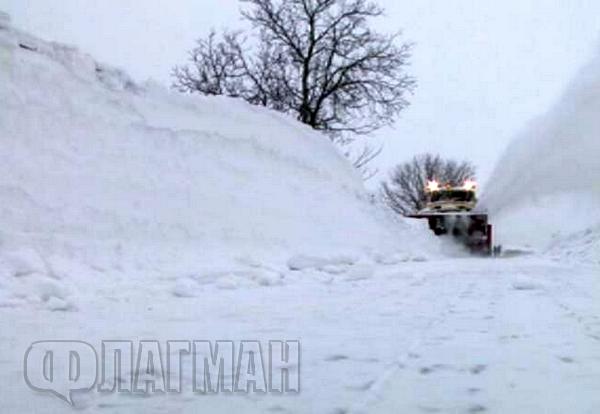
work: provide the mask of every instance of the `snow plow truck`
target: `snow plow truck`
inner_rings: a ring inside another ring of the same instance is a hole
[[[477,185],[473,180],[466,180],[462,187],[446,185],[441,185],[436,181],[428,181],[425,191],[427,196],[426,204],[424,208],[408,217],[419,219],[426,219],[431,230],[438,236],[450,236],[468,248],[471,252],[479,254],[490,255],[494,253],[492,243],[492,227],[488,220],[488,214],[476,211],[477,199],[476,195]]]

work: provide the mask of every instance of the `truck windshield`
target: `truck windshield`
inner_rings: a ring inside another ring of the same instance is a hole
[[[431,195],[431,202],[443,201],[447,200],[450,201],[469,202],[474,200],[474,194],[472,191],[462,190],[442,190],[436,192]]]

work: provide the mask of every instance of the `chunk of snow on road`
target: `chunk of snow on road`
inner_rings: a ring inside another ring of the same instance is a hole
[[[19,277],[26,276],[35,273],[46,273],[47,270],[46,265],[38,252],[30,248],[23,248],[18,250],[4,253],[0,256],[0,266],[2,266],[12,274],[12,276]]]
[[[191,279],[186,277],[187,278],[181,278],[177,280],[172,292],[174,296],[183,298],[187,298],[196,297],[200,289],[197,282]]]
[[[56,296],[52,296],[47,300],[45,305],[48,310],[55,311],[67,311],[74,310],[74,305],[68,301],[65,300],[57,297]]]
[[[321,267],[320,266],[319,270],[326,273],[334,275],[338,275],[344,273],[348,271],[348,265],[326,265]]]
[[[375,262],[382,265],[394,265],[407,262],[410,260],[410,256],[405,254],[378,254],[374,256]]]
[[[514,290],[524,291],[531,290],[536,290],[544,288],[541,284],[531,280],[516,280],[518,281],[513,281],[511,285]]]
[[[313,269],[322,267],[328,264],[325,260],[321,258],[299,255],[293,257],[288,260],[287,265],[290,270],[296,271],[308,269]]]
[[[234,290],[239,288],[242,281],[241,282],[240,278],[234,275],[228,275],[222,277],[217,280],[216,285],[219,289],[230,290]]]
[[[270,266],[267,266],[259,260],[253,257],[247,256],[243,256],[236,258],[236,262],[243,266],[246,266],[256,268],[270,268]]]
[[[205,269],[188,276],[196,284],[204,285],[217,284],[217,286],[233,285],[237,288],[243,286],[267,286],[280,285],[284,283],[285,275],[281,272],[275,269],[265,267],[259,264],[249,267],[247,265],[241,266],[231,266],[215,267],[211,269]],[[229,283],[232,279],[236,283]]]
[[[46,258],[49,269],[49,275],[54,278],[59,279],[68,278],[72,280],[77,280],[86,279],[94,277],[96,272],[90,267],[81,262],[59,255],[52,255]]]
[[[65,299],[68,295],[68,290],[57,281],[48,277],[40,277],[35,281],[35,286],[37,293],[42,301],[47,302],[52,298]]]
[[[287,263],[288,269],[296,271],[310,269],[320,269],[328,266],[332,266],[353,265],[357,260],[356,258],[349,256],[316,257],[301,255],[297,255],[290,258]]]
[[[279,285],[283,284],[284,275],[276,271],[272,271],[264,269],[254,273],[253,279],[258,285],[263,286],[270,286]]]
[[[344,278],[349,281],[355,281],[368,279],[372,278],[375,272],[375,266],[368,264],[358,264],[349,268],[349,269],[345,275]]]

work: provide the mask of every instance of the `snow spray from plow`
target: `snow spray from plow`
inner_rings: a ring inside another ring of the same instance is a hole
[[[579,71],[558,100],[549,110],[529,122],[514,139],[498,162],[483,191],[478,205],[489,214],[497,228],[496,239],[506,246],[525,247],[543,252],[557,244],[570,245],[584,257],[600,257],[594,247],[599,238],[590,236],[600,224],[600,48],[593,59]],[[572,256],[564,250],[561,255]]]

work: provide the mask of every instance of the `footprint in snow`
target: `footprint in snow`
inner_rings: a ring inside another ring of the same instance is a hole
[[[436,365],[422,367],[419,369],[419,373],[423,375],[427,375],[435,372],[440,370],[447,369],[450,367],[444,364],[434,364]]]
[[[515,290],[521,291],[525,291],[536,290],[541,288],[543,287],[539,284],[532,281],[531,281],[522,280],[524,281],[514,281],[512,284],[512,288]]]
[[[597,340],[595,341],[600,341],[600,335],[592,334],[588,334],[587,336],[592,339]]]
[[[487,367],[487,365],[481,364],[477,364],[469,368],[469,372],[474,375],[477,375],[484,371]]]
[[[347,386],[346,388],[353,391],[360,391],[362,392],[367,391],[372,387],[375,382],[374,380],[371,380],[364,383],[355,385]]]
[[[418,406],[419,410],[424,413],[439,413],[443,411],[439,408],[435,407],[423,406]]]
[[[331,362],[335,362],[344,360],[348,360],[349,358],[348,356],[341,354],[332,354],[334,355],[327,356],[325,359],[325,361]]]

